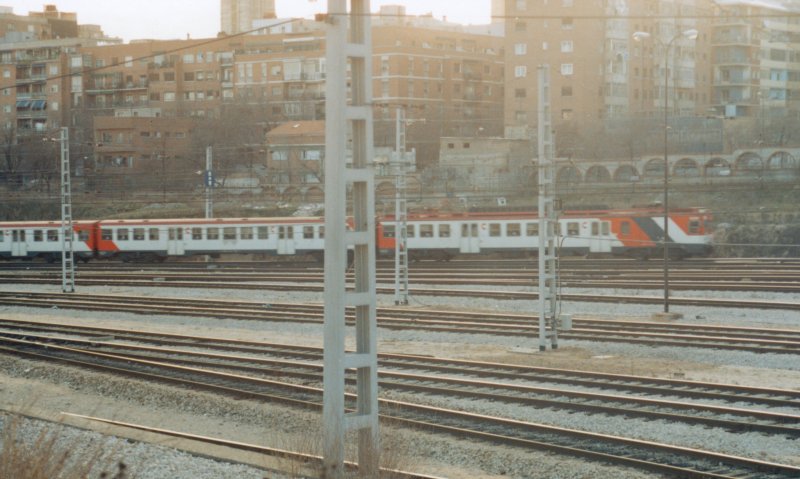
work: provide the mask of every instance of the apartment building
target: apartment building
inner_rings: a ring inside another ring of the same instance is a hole
[[[253,29],[253,22],[256,20],[275,17],[275,4],[274,0],[221,0],[221,32],[228,34],[235,34],[249,31]]]
[[[713,68],[713,87],[711,105],[716,114],[731,118],[747,117],[764,119],[793,118],[800,116],[800,29],[799,7],[792,11],[785,4],[775,1],[719,0],[712,25],[711,45]]]
[[[538,94],[537,68],[544,63],[550,66],[552,120],[557,131],[565,126],[574,132],[610,119],[655,116],[664,111],[665,101],[669,97],[669,108],[678,115],[695,114],[709,98],[701,92],[710,81],[709,73],[698,66],[705,59],[708,31],[699,14],[710,12],[710,0],[678,0],[674,1],[636,0],[610,2],[595,0],[505,0],[505,70],[506,74],[505,107],[506,136],[513,138],[532,137],[537,122]],[[698,40],[676,37],[679,33],[691,29],[699,30]],[[664,86],[669,80],[669,92],[665,95]]]

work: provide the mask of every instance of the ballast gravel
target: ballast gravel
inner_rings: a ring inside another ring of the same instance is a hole
[[[314,414],[214,397],[210,395],[60,367],[45,368],[26,361],[0,357],[0,378],[57,388],[65,398],[71,394],[97,398],[89,407],[114,416],[107,402],[123,405],[132,417],[121,419],[137,423],[157,421],[167,426],[190,422],[195,434],[232,434],[229,439],[258,442],[258,433],[251,430],[254,423],[276,432],[280,438],[317,434]],[[654,477],[647,473],[538,452],[490,446],[413,431],[383,428],[405,441],[406,455],[414,458],[413,471],[454,478],[481,477],[541,478],[610,477],[626,479]],[[654,441],[800,465],[793,440],[753,433],[735,434],[715,429],[615,417],[448,398],[426,397],[426,401],[443,406],[608,434],[624,434]],[[800,390],[800,364],[781,355],[563,340],[558,355],[576,353],[576,359],[601,366],[607,361],[630,362],[632,371],[648,361],[665,369],[653,371],[653,376],[699,378],[715,378],[717,373],[729,373],[720,382],[734,382],[730,377],[749,385]],[[55,309],[46,310],[0,306],[0,315],[7,317],[29,317],[48,322],[72,322],[103,327],[133,328],[209,336],[222,335],[233,338],[322,347],[322,331],[320,325],[261,322],[206,318],[90,312]],[[455,357],[487,360],[534,347],[530,338],[379,330],[380,350]],[[118,440],[133,471],[143,471],[136,478],[165,477],[183,478],[282,477],[276,473],[204,458],[157,446]],[[180,288],[79,287],[79,292],[168,297],[241,300],[269,303],[322,303],[322,293],[237,290],[200,290]],[[676,307],[685,317],[678,322],[799,329],[797,312],[777,310],[743,310],[724,308]],[[536,315],[536,302],[507,300],[421,296],[412,298],[411,307]],[[640,320],[659,310],[659,306],[630,304],[563,302],[562,312],[611,319]],[[800,302],[800,295],[748,293],[748,299]],[[564,293],[623,294],[657,296],[659,291],[592,291],[575,289]],[[58,406],[57,398],[51,397],[44,403],[92,416],[93,410],[80,410],[80,401]],[[0,384],[0,398],[6,405],[24,400]],[[699,296],[728,297],[728,293],[680,291],[673,296]],[[523,363],[537,364],[535,360],[549,357],[534,352],[526,355]],[[53,292],[54,286],[23,286],[26,291]],[[380,306],[391,307],[394,299],[389,295],[377,298]],[[1,291],[18,291],[20,286],[0,285]],[[163,460],[147,461],[150,454],[158,454]],[[390,396],[408,399],[407,395],[383,392]],[[564,385],[536,383],[541,387],[560,387]],[[95,434],[75,430],[74,434]]]

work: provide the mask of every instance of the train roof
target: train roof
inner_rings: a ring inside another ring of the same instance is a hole
[[[43,221],[30,220],[28,221],[16,221],[0,222],[0,228],[8,228],[12,229],[19,228],[61,228],[61,221]],[[82,226],[91,225],[98,222],[95,220],[72,220],[73,225]]]
[[[409,214],[407,219],[415,221],[433,221],[474,220],[522,220],[538,218],[538,212],[500,211],[496,212],[434,212]],[[569,210],[563,211],[559,214],[560,218],[611,217],[663,216],[663,207],[644,207],[642,208],[590,210]],[[701,215],[710,213],[707,208],[699,207],[690,207],[686,208],[670,208],[669,215]],[[384,219],[393,219],[395,215],[385,215]]]
[[[102,226],[149,226],[154,225],[158,226],[169,225],[247,225],[280,224],[298,224],[319,223],[324,222],[324,217],[266,217],[262,218],[258,217],[248,218],[187,218],[165,219],[116,219],[104,220],[97,222]]]

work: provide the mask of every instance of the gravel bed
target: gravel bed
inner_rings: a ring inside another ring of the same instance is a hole
[[[649,362],[653,364],[653,376],[668,377],[674,373],[687,374],[686,379],[713,378],[725,382],[800,389],[800,364],[784,355],[621,344],[602,342],[562,340],[558,353],[518,355],[522,364],[545,364],[537,362],[573,352],[581,362],[625,374],[629,371],[612,369],[630,363],[631,371]],[[795,441],[755,433],[733,434],[718,430],[601,415],[593,415],[448,398],[430,398],[443,406],[610,434],[627,434],[634,430],[637,437],[689,447],[699,447],[737,455],[798,464]],[[599,477],[644,478],[652,475],[558,456],[498,448],[401,430],[396,434],[411,438],[414,456],[426,465],[419,471],[450,477],[487,477]],[[150,329],[208,336],[219,334],[252,340],[321,347],[323,333],[319,325],[117,313],[110,320],[109,313],[50,309],[0,307],[0,316],[34,316],[50,322],[69,321],[109,327]],[[515,355],[514,349],[536,348],[532,338],[384,330],[378,330],[382,350],[489,360],[494,357]],[[148,405],[149,409],[184,412],[198,416],[198,429],[208,420],[215,423],[235,415],[237,424],[279,421],[275,416],[267,418],[238,402],[203,399],[219,405],[208,409],[194,406],[191,399],[175,393],[144,394],[140,386],[112,388],[124,400]],[[196,290],[183,288],[79,287],[77,292],[169,297],[260,301],[264,303],[322,303],[322,293],[238,290]],[[759,327],[798,328],[798,313],[776,310],[740,310],[724,308],[677,307],[673,309],[685,315],[684,323],[709,323]],[[411,307],[495,312],[534,313],[538,305],[532,301],[511,301],[480,298],[413,297]],[[563,312],[609,319],[644,319],[661,309],[654,305],[564,302]],[[755,299],[799,302],[800,295],[773,295],[760,293],[747,296]],[[166,472],[147,477],[251,477],[246,475],[200,475],[174,476]],[[66,384],[77,390],[91,389],[83,381],[70,376]],[[26,291],[54,292],[60,290],[52,286],[23,285]],[[383,294],[377,298],[380,306],[393,306],[393,296]],[[18,291],[20,286],[0,285],[0,291]],[[63,371],[48,379],[53,382],[65,381]],[[100,395],[107,394],[110,386],[93,386]],[[600,291],[600,294],[635,294],[630,291]],[[536,383],[540,387],[565,387],[557,384]],[[282,421],[291,421],[289,413],[281,412]],[[659,295],[657,291],[644,291],[645,296]],[[727,293],[713,293],[714,297],[727,297]],[[712,296],[707,292],[695,292],[699,296]],[[567,290],[563,292],[593,292],[585,290]],[[686,291],[674,296],[691,296]],[[300,424],[309,425],[306,417]],[[735,292],[729,297],[742,297]]]

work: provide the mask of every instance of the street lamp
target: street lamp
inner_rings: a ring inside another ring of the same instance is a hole
[[[669,217],[668,188],[669,174],[668,151],[668,123],[669,101],[668,89],[669,87],[669,56],[670,50],[674,42],[680,38],[686,38],[690,40],[695,40],[698,35],[698,30],[694,29],[689,29],[681,32],[673,37],[666,45],[664,49],[664,167],[663,190],[664,231],[663,250],[664,254],[663,265],[664,299],[664,313],[669,313]],[[651,36],[650,32],[644,32],[638,31],[633,34],[634,41],[641,41]]]

